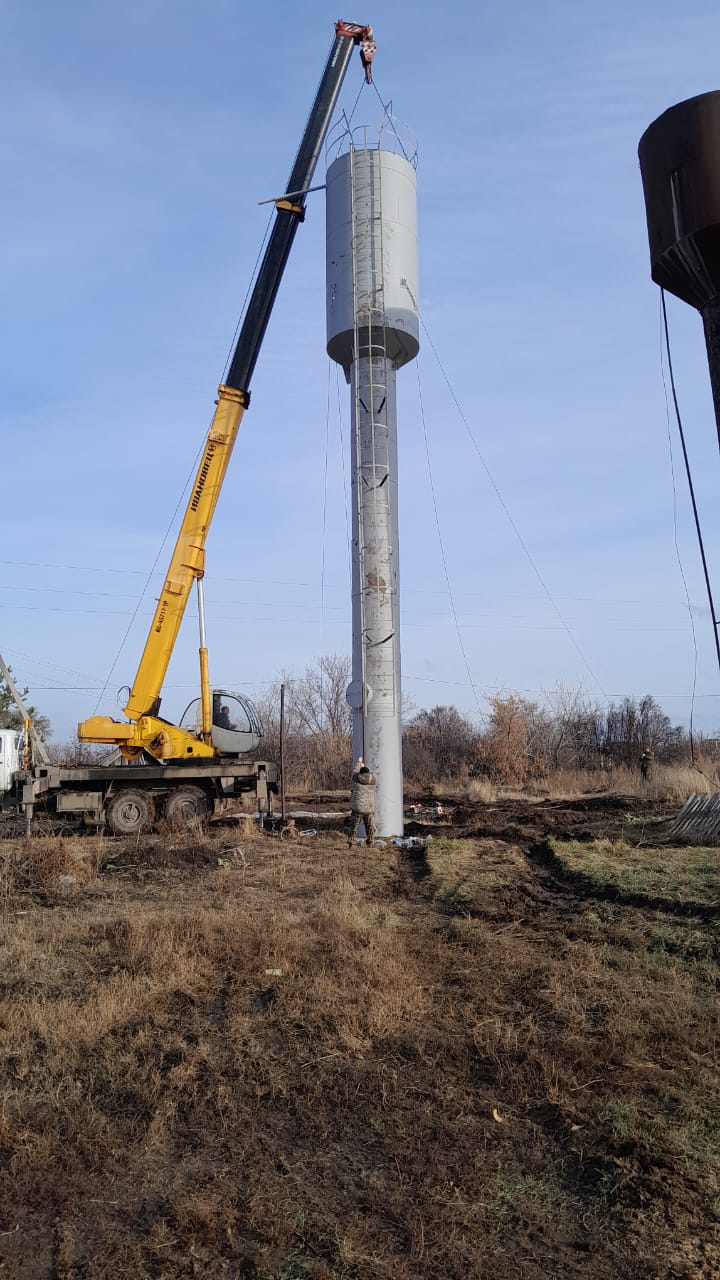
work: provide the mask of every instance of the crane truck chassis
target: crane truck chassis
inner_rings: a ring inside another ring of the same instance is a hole
[[[30,768],[23,768],[24,734],[16,730],[0,730],[0,816],[24,816],[28,831],[37,806],[51,817],[68,820],[80,819],[86,826],[106,826],[112,834],[122,836],[138,834],[164,819],[172,829],[183,827],[192,819],[201,819],[222,812],[228,800],[252,794],[259,813],[271,815],[279,781],[279,769],[273,762],[253,760],[245,762],[232,758],[186,764],[92,765],[73,767],[45,764]]]
[[[371,82],[375,44],[371,27],[339,20],[335,26],[335,36],[284,194],[275,200],[275,220],[218,397],[205,448],[125,711],[126,722],[96,715],[78,725],[79,741],[112,747],[123,763],[68,767],[43,762],[31,768],[26,757],[30,731],[0,730],[0,813],[24,813],[28,834],[35,807],[41,805],[57,815],[75,815],[94,825],[106,824],[115,835],[134,835],[152,826],[160,816],[174,827],[214,812],[229,799],[253,792],[259,813],[272,812],[272,796],[278,791],[279,769],[269,761],[240,759],[259,746],[262,733],[253,705],[239,694],[210,689],[202,584],[205,568],[205,543],[243,414],[249,406],[252,375],[298,225],[304,220],[306,197],[354,47],[358,45],[367,83]],[[200,697],[194,723],[177,726],[159,715],[162,685],[193,585],[197,587],[200,630]],[[231,723],[227,706],[219,706],[225,698],[239,707],[247,728]]]

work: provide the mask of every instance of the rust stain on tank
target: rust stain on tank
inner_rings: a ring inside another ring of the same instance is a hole
[[[374,572],[367,573],[367,582],[369,589],[384,593],[387,588],[386,580]]]

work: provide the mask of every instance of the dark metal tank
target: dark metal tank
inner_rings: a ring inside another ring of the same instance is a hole
[[[650,125],[640,140],[639,155],[649,236],[652,278],[658,285],[700,310],[703,318],[718,432],[720,438],[720,92],[714,91],[686,100],[668,109]]]

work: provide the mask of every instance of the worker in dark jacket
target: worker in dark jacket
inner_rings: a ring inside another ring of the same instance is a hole
[[[351,829],[349,841],[349,848],[353,845],[357,836],[361,822],[365,823],[366,842],[369,846],[374,844],[375,836],[375,824],[374,820],[375,804],[376,781],[375,777],[364,763],[363,759],[359,757],[352,775],[351,784]]]

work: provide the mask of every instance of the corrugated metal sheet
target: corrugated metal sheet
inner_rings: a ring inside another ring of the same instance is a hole
[[[669,838],[682,840],[689,843],[712,845],[720,844],[720,796],[716,793],[710,796],[704,794],[696,793],[690,796],[675,819],[669,831]]]

